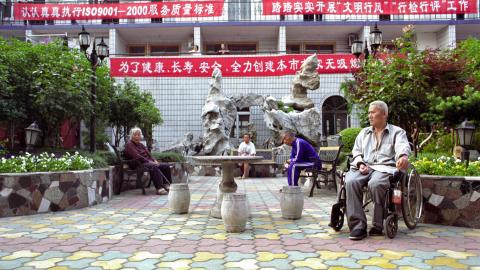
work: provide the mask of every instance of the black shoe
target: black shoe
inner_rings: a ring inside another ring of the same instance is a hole
[[[379,229],[375,227],[372,227],[369,231],[369,235],[372,236],[383,236],[383,232],[382,229]]]
[[[365,229],[354,229],[350,234],[349,239],[354,241],[361,240],[367,237],[367,233]]]

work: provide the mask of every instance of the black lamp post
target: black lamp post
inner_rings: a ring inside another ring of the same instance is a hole
[[[374,56],[382,43],[382,33],[378,28],[377,24],[376,23],[374,28],[370,33],[369,38],[369,42],[366,40],[363,42],[359,40],[355,40],[352,44],[351,49],[351,53],[358,59],[362,53],[363,52],[366,60],[369,58],[370,52],[368,48],[368,42],[371,46],[371,50]]]
[[[35,122],[31,124],[26,128],[25,129],[25,136],[26,148],[26,152],[28,152],[32,150],[34,145],[35,145],[38,137],[41,132],[36,122]]]
[[[470,153],[467,148],[472,144],[474,131],[475,131],[475,126],[470,122],[466,120],[465,119],[456,129],[457,136],[459,143],[459,144],[462,148],[461,156],[461,160],[462,162],[466,161],[466,165],[468,168],[469,162],[469,155]]]
[[[97,46],[94,38],[92,51],[89,56],[86,52],[90,45],[90,35],[85,29],[82,25],[82,32],[78,33],[80,49],[84,52],[87,58],[91,64],[92,77],[91,90],[91,100],[92,110],[90,122],[90,152],[95,152],[95,129],[96,115],[95,111],[96,101],[96,68],[101,62],[104,58],[108,57],[108,47],[105,43],[102,36],[101,42]]]

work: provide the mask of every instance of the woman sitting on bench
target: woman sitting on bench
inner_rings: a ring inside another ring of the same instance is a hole
[[[124,152],[127,159],[136,160],[137,166],[142,165],[146,167],[149,170],[151,179],[154,185],[157,190],[157,195],[163,195],[168,194],[169,188],[171,181],[171,173],[170,168],[167,164],[162,164],[153,157],[146,147],[140,141],[142,137],[142,132],[140,128],[135,127],[130,130],[130,140],[126,143]]]

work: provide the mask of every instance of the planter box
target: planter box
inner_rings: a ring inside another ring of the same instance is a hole
[[[112,168],[101,169],[78,171],[48,172],[20,173],[8,173],[0,174],[0,217],[28,215],[37,213],[52,212],[83,208],[105,202],[112,198]]]
[[[480,228],[480,176],[476,177],[441,176],[421,175],[423,188],[424,203],[424,213],[422,222],[427,223],[467,227],[476,228]]]

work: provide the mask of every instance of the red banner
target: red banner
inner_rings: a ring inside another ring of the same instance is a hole
[[[110,58],[111,76],[116,77],[210,77],[215,67],[217,67],[221,70],[224,77],[243,77],[292,75],[299,70],[303,62],[309,55],[280,55],[278,56],[259,56],[237,57],[216,57],[180,58],[182,57],[170,58],[165,57],[159,58],[150,57],[134,58]],[[353,56],[349,54],[337,54],[323,55],[317,55],[319,61],[318,72],[322,74],[335,73],[350,73],[353,69],[358,67],[358,60]]]
[[[369,15],[392,14],[447,14],[470,13],[477,13],[477,5],[476,0],[428,0],[424,1],[420,0],[413,1],[367,0],[348,0],[326,1],[304,0],[263,0],[263,15],[284,15],[307,14],[325,14],[348,15]]]
[[[222,16],[223,1],[195,1],[185,2],[181,2],[140,3],[95,4],[33,4],[17,3],[14,7],[14,16],[15,20],[73,20],[96,19],[124,19],[147,18],[187,17],[201,17]]]

